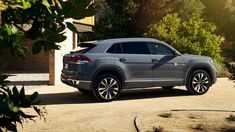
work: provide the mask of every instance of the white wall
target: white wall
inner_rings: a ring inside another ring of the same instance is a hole
[[[68,53],[70,53],[71,50],[73,50],[73,40],[75,40],[75,43],[77,43],[77,36],[76,34],[74,39],[73,37],[73,32],[68,29],[65,29],[65,32],[67,32],[63,35],[67,36],[67,39],[64,41],[60,43],[57,44],[61,46],[60,50],[55,50],[54,53],[49,56],[49,73],[50,75],[49,80],[49,84],[54,85],[58,85],[62,84],[61,80],[60,79],[61,71],[63,68],[63,56]],[[85,25],[81,24],[75,24],[75,26],[79,32],[92,31],[92,26]],[[69,19],[64,22],[71,22],[72,24],[73,20],[71,19]],[[76,46],[76,44],[74,45]]]
[[[57,44],[61,46],[60,50],[55,50],[54,55],[54,59],[55,57],[54,62],[54,85],[58,85],[63,83],[61,81],[60,79],[61,71],[63,67],[63,61],[62,63],[63,57],[64,55],[70,52],[73,48],[73,32],[66,28],[65,31],[66,33],[63,35],[67,36],[67,39],[64,41],[60,43]],[[66,22],[72,22],[72,20],[66,20]]]

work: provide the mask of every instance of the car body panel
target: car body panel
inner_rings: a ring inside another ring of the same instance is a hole
[[[184,80],[185,64],[183,59],[182,56],[175,56],[157,55],[151,55],[152,59],[155,59],[160,60],[155,63],[154,62],[151,68],[153,72],[154,85],[156,85],[169,82],[181,83],[182,84]]]
[[[151,57],[148,55],[140,55],[134,54],[136,55],[130,54],[132,55],[126,54],[114,54],[115,58],[116,65],[120,67],[121,70],[122,68],[126,77],[125,84],[126,87],[124,88],[139,87],[145,87],[143,86],[149,87],[153,86],[152,81],[153,83],[152,76],[152,72],[151,68],[152,66]],[[121,59],[125,59],[125,61],[123,62],[119,60]]]

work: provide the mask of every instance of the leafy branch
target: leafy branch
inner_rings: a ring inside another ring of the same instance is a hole
[[[24,87],[22,87],[21,90],[18,90],[15,85],[11,90],[6,84],[10,82],[5,79],[7,79],[7,75],[0,75],[0,131],[7,130],[13,131],[17,131],[16,123],[20,123],[22,126],[23,121],[31,120],[34,121],[34,118],[39,116],[39,117],[44,119],[45,121],[45,114],[47,114],[45,107],[41,106],[37,106],[40,102],[40,100],[37,92],[35,92],[31,95],[26,95],[25,92]],[[31,108],[38,114],[36,115],[26,114],[22,109],[24,108]]]

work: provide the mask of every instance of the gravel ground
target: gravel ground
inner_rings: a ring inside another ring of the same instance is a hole
[[[190,110],[207,110],[195,114],[201,114],[205,119],[200,121],[205,123],[208,121],[214,120],[214,121],[210,126],[217,125],[213,117],[218,117],[220,121],[230,114],[234,114],[235,106],[234,99],[235,101],[235,90],[234,83],[226,78],[220,78],[216,84],[204,95],[198,96],[194,96],[188,95],[184,87],[177,87],[172,90],[155,89],[123,91],[119,99],[115,101],[107,103],[97,103],[93,97],[83,95],[75,89],[65,85],[57,86],[49,86],[26,90],[29,94],[34,91],[38,91],[43,102],[48,112],[46,116],[46,123],[42,120],[37,119],[36,122],[29,122],[25,124],[23,129],[19,126],[19,131],[28,132],[42,132],[46,131],[53,132],[75,132],[79,131],[92,132],[96,131],[101,132],[118,132],[136,132],[133,121],[137,115],[137,122],[138,126],[141,131],[153,131],[154,126],[158,127],[158,124],[163,122],[159,122],[157,114],[167,111],[183,109]],[[170,124],[161,124],[171,131],[193,131],[184,127],[188,125],[181,125],[177,123],[178,119],[185,118],[185,120],[180,120],[180,123],[188,123],[188,119],[182,116],[190,114],[190,112],[176,114]],[[219,115],[215,112],[222,110]],[[208,129],[211,130],[218,130],[216,129]],[[229,112],[222,112],[224,111],[231,111]]]

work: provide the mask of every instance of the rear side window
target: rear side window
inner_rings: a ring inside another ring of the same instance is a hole
[[[89,43],[81,43],[77,45],[79,46],[72,52],[77,53],[86,53],[87,52],[96,46],[95,44]]]
[[[125,42],[127,43],[123,43],[121,44],[122,48],[124,54],[149,54],[149,50],[148,47],[145,42]]]
[[[117,44],[113,44],[107,51],[107,53],[114,53],[119,54],[117,53],[122,53],[122,50],[120,44],[119,43]]]

